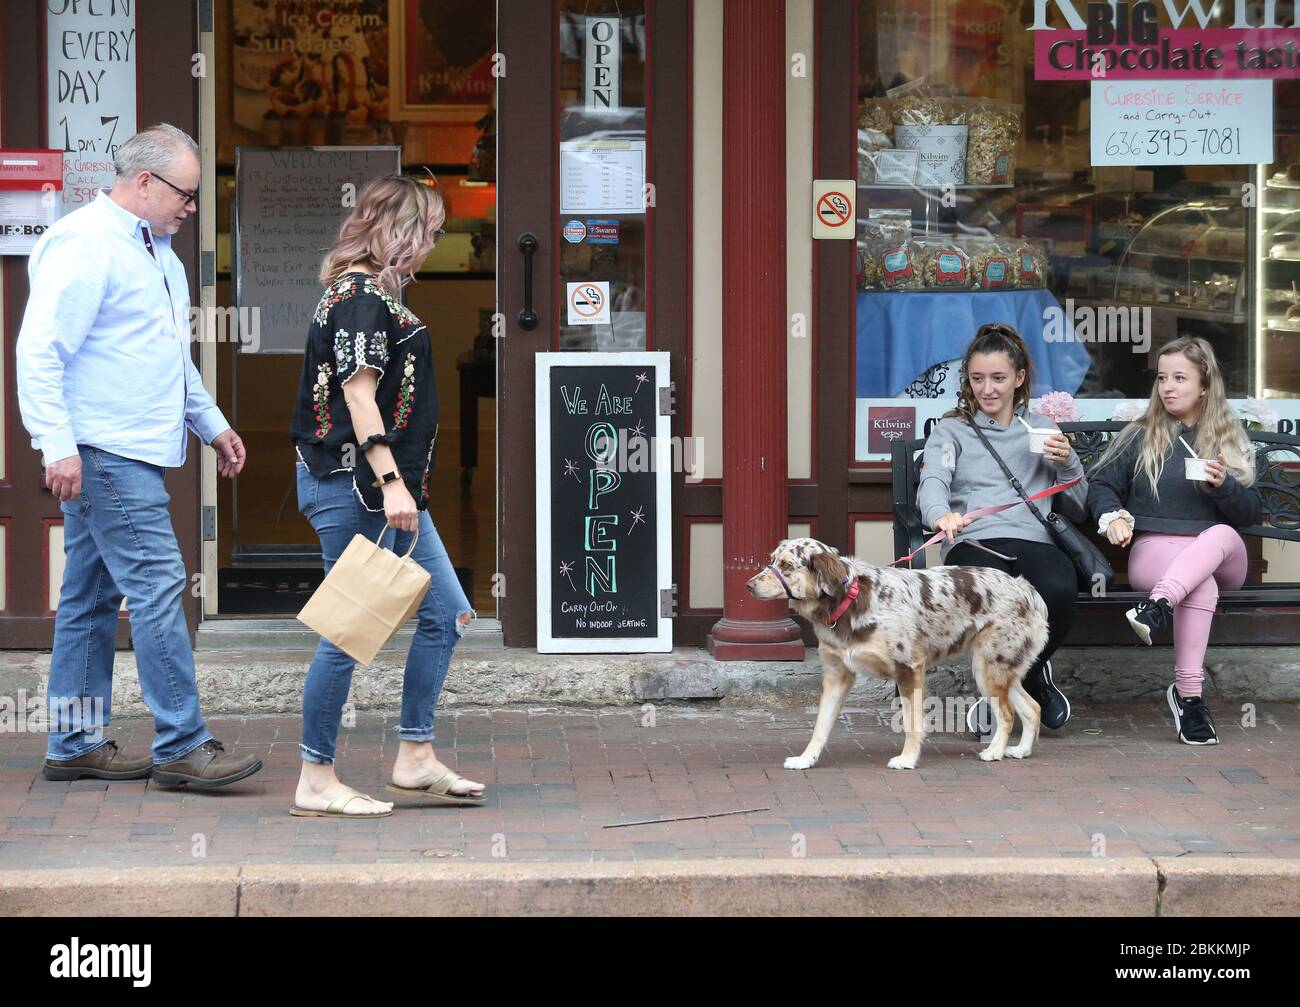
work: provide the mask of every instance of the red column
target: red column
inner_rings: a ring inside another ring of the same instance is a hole
[[[724,0],[723,187],[723,493],[724,615],[712,628],[708,649],[720,660],[800,660],[805,655],[798,625],[789,617],[786,600],[757,602],[744,586],[787,532],[787,381],[785,138],[785,8],[782,0]]]

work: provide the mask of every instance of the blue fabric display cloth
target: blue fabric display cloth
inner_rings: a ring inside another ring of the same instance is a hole
[[[860,398],[898,397],[906,387],[935,364],[960,358],[982,324],[1001,323],[1012,325],[1026,342],[1033,363],[1034,379],[1030,394],[1038,396],[1054,390],[1076,393],[1089,369],[1091,358],[1085,346],[1075,341],[1044,341],[1045,310],[1054,306],[1062,310],[1052,292],[1042,288],[1006,291],[928,292],[871,291],[857,293],[857,320],[856,395]],[[1074,330],[1068,319],[1064,322],[1072,337]]]

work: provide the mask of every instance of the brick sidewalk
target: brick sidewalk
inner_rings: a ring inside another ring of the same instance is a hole
[[[1080,709],[1060,736],[1044,737],[1031,760],[983,764],[973,740],[953,734],[930,736],[918,771],[889,771],[883,764],[902,748],[885,708],[851,711],[837,726],[821,764],[806,773],[783,770],[783,757],[801,752],[813,725],[813,711],[762,712],[659,706],[654,727],[642,727],[640,709],[480,710],[461,708],[438,713],[439,752],[446,762],[490,786],[491,802],[481,809],[415,805],[400,799],[393,817],[369,822],[298,819],[288,816],[298,769],[299,721],[284,717],[215,718],[209,729],[231,749],[261,753],[267,768],[250,780],[213,794],[159,790],[150,781],[49,783],[38,776],[45,738],[35,734],[0,734],[0,868],[130,867],[203,863],[210,865],[416,863],[437,859],[496,860],[519,861],[604,861],[719,857],[791,858],[801,834],[806,856],[1089,857],[1102,835],[1106,857],[1199,855],[1300,857],[1300,707],[1284,704],[1260,705],[1255,728],[1242,729],[1219,702],[1221,745],[1202,749],[1176,744],[1162,702],[1139,706]],[[378,797],[397,745],[392,719],[364,715],[340,737],[340,769],[343,780]],[[150,721],[123,718],[108,733],[132,753],[145,751],[152,731]],[[607,824],[738,811],[725,817],[613,828]]]

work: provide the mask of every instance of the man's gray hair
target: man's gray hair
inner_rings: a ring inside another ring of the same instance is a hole
[[[166,170],[184,148],[190,150],[197,159],[200,155],[199,148],[194,139],[182,130],[168,123],[160,123],[142,130],[119,146],[114,160],[117,178],[128,179],[145,170],[155,174]]]

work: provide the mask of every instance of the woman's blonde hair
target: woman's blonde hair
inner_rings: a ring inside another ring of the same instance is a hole
[[[1252,447],[1242,425],[1227,403],[1222,375],[1212,348],[1203,338],[1189,336],[1176,339],[1160,349],[1159,358],[1181,353],[1199,371],[1204,391],[1194,447],[1197,455],[1203,458],[1215,458],[1222,452],[1229,471],[1237,481],[1246,486],[1253,484],[1256,475]],[[1098,463],[1099,468],[1113,461],[1138,437],[1142,437],[1142,446],[1134,468],[1134,477],[1140,471],[1145,475],[1157,500],[1159,483],[1170,448],[1177,439],[1180,423],[1169,414],[1159,394],[1159,378],[1154,383],[1146,413],[1126,426],[1113,440]]]
[[[391,175],[372,180],[363,187],[356,206],[342,224],[336,238],[322,261],[319,278],[323,286],[330,287],[353,263],[367,263],[376,269],[379,284],[394,296],[398,296],[428,253],[445,219],[444,201],[436,189],[411,176]]]

